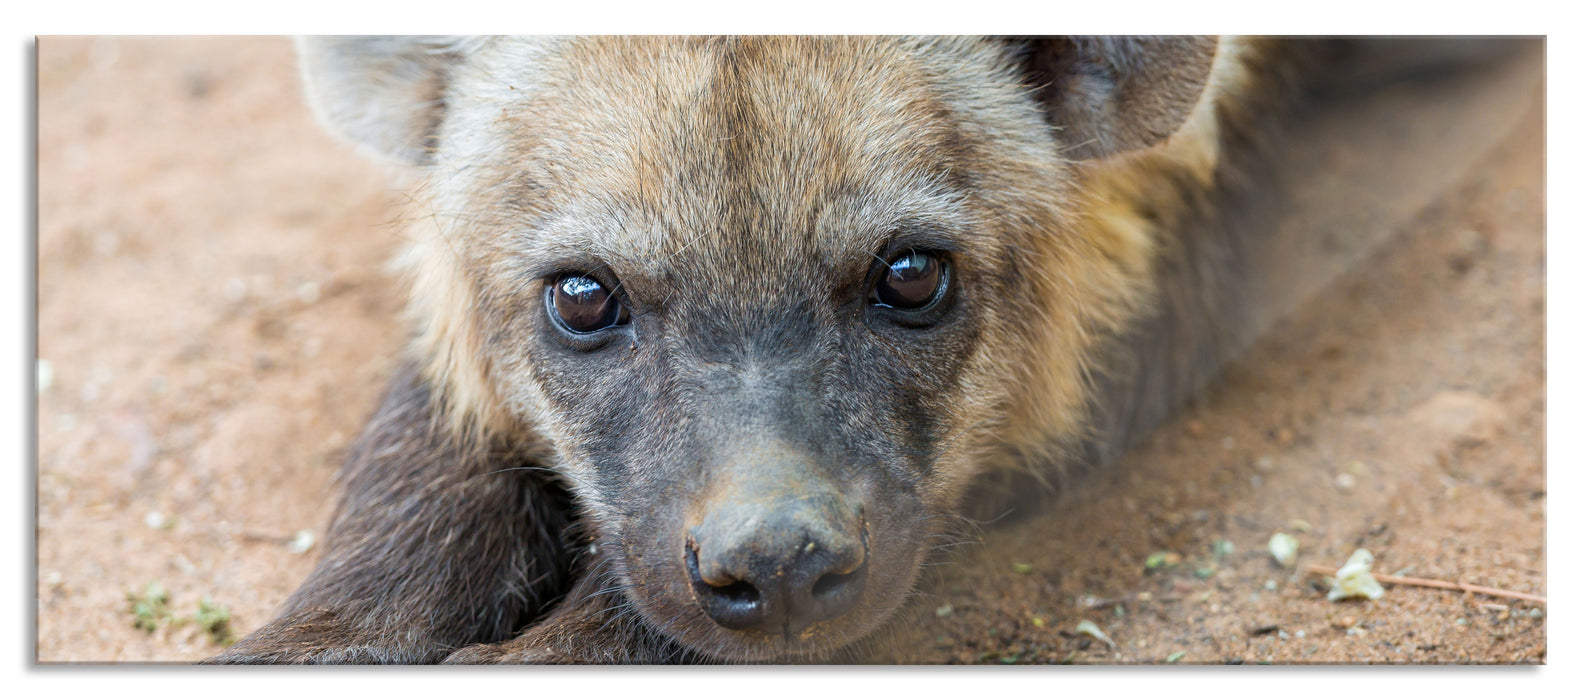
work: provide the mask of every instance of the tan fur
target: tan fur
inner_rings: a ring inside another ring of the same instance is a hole
[[[1160,193],[1150,186],[1164,169],[1184,169],[1207,188],[1218,159],[1217,105],[1238,98],[1237,90],[1247,79],[1243,41],[1222,41],[1204,94],[1179,132],[1156,147],[1091,163],[1068,162],[1029,139],[997,152],[1003,162],[976,165],[1005,179],[1001,186],[985,189],[1008,194],[1005,200],[982,203],[987,211],[1017,211],[1011,219],[1045,229],[1026,253],[1037,259],[1036,306],[1047,312],[1019,336],[974,358],[978,406],[961,406],[959,428],[987,420],[966,442],[979,444],[979,464],[961,463],[954,478],[936,486],[941,496],[958,493],[981,470],[1022,465],[1024,454],[1044,452],[1081,434],[1098,337],[1122,328],[1153,301],[1151,285],[1157,233],[1136,211],[1142,201],[1158,206]],[[701,91],[713,69],[708,52],[671,50],[668,39],[553,41],[567,46],[518,85],[492,85],[501,107],[493,120],[473,115],[455,131],[480,130],[478,144],[516,143],[514,150],[524,164],[535,158],[597,155],[620,162],[620,167],[590,169],[600,180],[556,181],[556,173],[538,172],[548,198],[561,191],[605,190],[635,199],[654,198],[670,224],[696,214],[684,196],[666,200],[677,184],[663,182],[661,164],[672,146],[645,125],[655,116],[684,111],[688,105],[662,98]],[[416,351],[426,362],[423,373],[444,393],[451,429],[471,434],[511,435],[530,425],[543,403],[527,386],[514,402],[497,391],[512,381],[484,349],[482,324],[474,313],[481,271],[506,265],[499,247],[470,238],[491,223],[457,215],[461,202],[421,201],[416,208],[412,247],[405,258],[412,283],[411,311],[417,325]],[[620,246],[606,245],[596,222],[564,232],[565,247],[601,251],[608,256],[659,258],[707,241],[674,239],[663,225],[623,230]],[[950,106],[1013,132],[1029,116],[994,101],[1004,96],[967,93],[943,96]],[[904,76],[886,75],[884,83],[819,84],[818,89],[891,108],[908,87]],[[478,178],[476,162],[493,160],[490,153],[458,151],[453,163],[439,163],[428,179],[456,192],[456,180]],[[575,99],[525,101],[528,82],[564,65],[578,65],[579,83],[570,86],[549,78],[550,88],[563,88]],[[959,62],[965,55],[983,60],[984,49],[963,38],[933,48],[940,61]],[[624,104],[625,96],[642,91],[650,73],[629,71],[631,65],[651,66],[669,89],[651,91],[658,103]],[[798,52],[797,39],[760,39],[766,51]],[[542,124],[568,125],[553,141],[538,135]],[[920,201],[911,206],[949,212],[955,203]],[[763,84],[759,93],[774,113],[775,87]],[[496,197],[514,194],[498,182],[486,182]],[[864,127],[860,121],[838,125],[848,129],[881,129],[881,124]],[[490,208],[468,201],[468,217]],[[1028,196],[1029,183],[1038,183],[1036,198]],[[787,119],[806,119],[786,109]],[[883,141],[866,132],[864,142]],[[836,51],[828,61],[847,60]],[[1003,419],[991,413],[997,403]]]
[[[1201,38],[751,37],[442,38],[368,37],[303,42],[304,65],[317,110],[330,126],[420,176],[403,268],[412,285],[413,355],[344,472],[349,485],[325,559],[274,624],[246,640],[229,660],[527,662],[820,660],[873,632],[907,598],[935,539],[986,504],[967,499],[1063,479],[1068,468],[1106,463],[1202,387],[1248,339],[1248,247],[1260,239],[1261,150],[1278,132],[1307,50],[1255,40]]]

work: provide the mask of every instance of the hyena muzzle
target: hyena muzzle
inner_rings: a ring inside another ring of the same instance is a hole
[[[403,260],[412,283],[413,350],[342,471],[346,492],[329,530],[321,562],[275,620],[216,658],[227,662],[611,662],[827,660],[880,625],[910,592],[933,541],[950,533],[977,486],[1106,460],[1192,392],[1246,339],[1237,270],[1244,232],[1215,218],[1299,80],[1314,46],[1229,38],[495,38],[361,37],[304,39],[299,47],[310,98],[323,122],[416,178],[413,244]]]

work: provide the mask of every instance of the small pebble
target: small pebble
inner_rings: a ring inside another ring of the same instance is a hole
[[[1165,551],[1161,551],[1150,554],[1145,561],[1145,570],[1154,570],[1163,567],[1172,567],[1180,563],[1182,557],[1177,553]]]
[[[306,304],[312,304],[318,301],[320,297],[320,286],[315,282],[310,281],[303,283],[297,287],[296,293],[299,300]]]
[[[1081,620],[1075,629],[1076,634],[1081,635],[1088,635],[1105,643],[1112,649],[1116,647],[1115,642],[1108,637],[1103,630],[1094,623],[1087,620]]]
[[[39,357],[36,363],[36,384],[37,392],[41,394],[48,390],[53,382],[54,372],[52,363],[48,360]]]
[[[1367,549],[1357,549],[1336,573],[1330,590],[1327,597],[1331,601],[1362,597],[1375,601],[1384,595],[1384,589],[1370,572],[1374,559]]]
[[[155,511],[151,511],[144,516],[144,525],[151,529],[160,529],[166,524],[166,516],[159,512]]]
[[[1283,567],[1290,568],[1295,564],[1299,548],[1299,543],[1295,537],[1282,532],[1278,532],[1270,538],[1268,549],[1272,557]]]
[[[1349,491],[1356,486],[1356,477],[1349,473],[1341,473],[1336,476],[1335,481],[1336,487],[1343,491]]]
[[[315,538],[312,532],[308,530],[301,530],[296,533],[291,541],[287,546],[288,551],[295,554],[301,554],[306,552],[311,549],[315,542]]]

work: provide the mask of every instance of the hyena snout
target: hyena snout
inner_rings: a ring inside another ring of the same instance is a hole
[[[820,621],[833,619],[851,610],[862,594],[868,567],[868,536],[861,505],[832,489],[810,493],[778,488],[749,497],[723,495],[696,526],[688,529],[684,555],[694,597],[705,613],[720,626],[734,630],[757,630],[777,635],[793,635]]]

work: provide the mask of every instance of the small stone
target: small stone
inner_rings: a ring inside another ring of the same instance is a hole
[[[302,530],[297,532],[287,546],[288,551],[295,554],[301,554],[306,552],[313,547],[315,540],[314,534],[309,530]]]
[[[954,610],[953,606],[947,603],[947,604],[937,607],[934,612],[937,618],[943,618],[948,617],[953,614]]]
[[[166,523],[166,516],[159,512],[155,511],[151,511],[145,515],[144,520],[145,526],[151,529],[160,529],[164,527]]]
[[[1149,555],[1145,561],[1145,569],[1150,571],[1165,567],[1173,567],[1180,563],[1182,557],[1177,553],[1165,551],[1159,551]]]
[[[1212,551],[1215,558],[1222,558],[1230,556],[1235,553],[1235,547],[1233,543],[1226,539],[1221,538],[1215,540],[1212,546]]]
[[[36,362],[36,387],[37,393],[42,394],[48,390],[53,382],[54,372],[52,363],[48,360],[39,357]]]
[[[1115,642],[1108,637],[1102,629],[1090,621],[1086,620],[1081,620],[1075,629],[1076,634],[1081,635],[1088,635],[1105,643],[1112,649],[1116,647]]]
[[[1294,566],[1299,549],[1299,541],[1294,537],[1282,532],[1278,532],[1269,539],[1268,550],[1273,558],[1283,567],[1288,568]]]
[[[1275,460],[1270,455],[1264,455],[1257,458],[1255,462],[1255,467],[1259,470],[1265,472],[1273,471],[1275,467]]]
[[[1336,573],[1330,590],[1327,597],[1331,601],[1362,597],[1375,601],[1384,595],[1384,589],[1371,573],[1373,557],[1367,549],[1358,549]]]
[[[1339,473],[1335,479],[1335,486],[1342,491],[1351,491],[1356,485],[1357,481],[1355,476],[1349,473]]]
[[[296,294],[299,300],[305,304],[312,304],[317,302],[320,297],[320,287],[317,282],[310,281],[303,283],[297,287]]]

